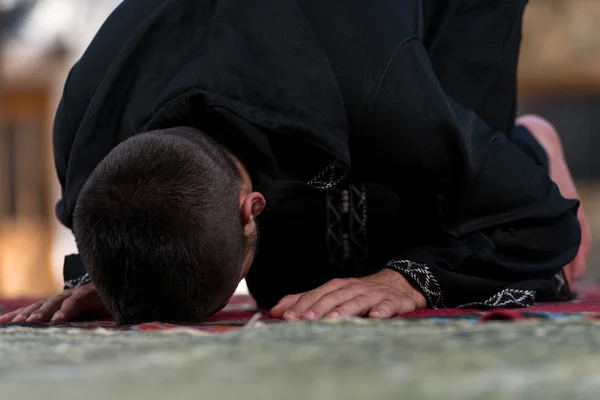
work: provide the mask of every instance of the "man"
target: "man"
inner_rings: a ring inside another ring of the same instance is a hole
[[[66,287],[82,286],[5,317],[2,321],[62,321],[82,312],[108,309],[120,324],[157,320],[181,322],[200,321],[223,307],[244,275],[258,304],[289,320],[356,315],[385,318],[424,307],[494,306],[526,306],[538,301],[568,299],[571,295],[560,271],[577,255],[580,239],[576,200],[565,200],[544,169],[501,131],[496,131],[444,91],[419,36],[421,10],[417,1],[274,1],[191,1],[129,0],[115,11],[69,76],[55,125],[55,156],[64,196],[57,209],[60,220],[73,228],[81,257],[68,257],[65,267]]]

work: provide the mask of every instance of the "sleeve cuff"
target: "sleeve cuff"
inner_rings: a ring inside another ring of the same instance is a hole
[[[91,282],[91,280],[88,274],[86,272],[86,274],[79,278],[70,280],[69,281],[65,281],[64,284],[63,290],[66,290],[78,287],[86,284]]]
[[[387,263],[385,267],[396,271],[400,273],[418,290],[424,295],[428,303],[429,307],[433,309],[446,308],[446,305],[441,287],[439,283],[429,268],[424,264],[405,259],[396,259]],[[535,290],[528,290],[513,288],[505,288],[483,301],[470,302],[456,307],[457,308],[491,309],[492,308],[524,308],[532,306],[535,304],[537,294]]]
[[[456,308],[474,308],[478,309],[499,308],[524,308],[532,306],[535,304],[536,292],[532,290],[523,290],[506,288],[484,301],[480,302],[474,302],[465,304]]]
[[[65,257],[63,272],[64,285],[63,288],[65,290],[74,288],[92,282],[88,274],[81,258],[78,254],[73,254]]]
[[[417,289],[424,295],[431,309],[446,308],[445,304],[443,294],[439,283],[426,265],[418,263],[405,259],[396,259],[387,263],[385,268],[395,270],[401,274]]]

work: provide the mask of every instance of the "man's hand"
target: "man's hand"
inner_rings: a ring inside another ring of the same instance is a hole
[[[0,317],[0,323],[19,322],[47,322],[58,323],[70,320],[82,314],[94,314],[94,316],[111,316],[106,308],[92,283],[88,283],[79,287],[67,290],[47,300],[38,302],[27,307],[6,314]]]
[[[338,318],[350,316],[367,316],[371,318],[388,318],[427,307],[427,302],[423,295],[411,286],[400,273],[392,270],[385,269],[374,275],[368,277],[355,279],[335,279],[314,290],[304,293],[286,296],[271,310],[271,316],[288,320],[306,319],[310,320],[324,318]]]

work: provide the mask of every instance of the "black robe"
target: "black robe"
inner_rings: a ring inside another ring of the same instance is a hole
[[[257,188],[266,194],[270,209],[261,220],[263,243],[248,283],[262,305],[270,305],[279,297],[303,286],[293,282],[297,276],[313,284],[333,275],[356,276],[387,267],[399,271],[425,294],[431,307],[459,306],[472,301],[489,305],[526,305],[535,300],[565,298],[555,274],[576,255],[580,239],[576,201],[563,199],[545,170],[498,129],[494,130],[470,109],[478,108],[447,94],[420,36],[424,16],[418,1],[304,0],[205,0],[126,0],[110,17],[80,61],[72,68],[56,119],[54,142],[57,169],[64,195],[56,210],[60,220],[70,227],[78,193],[93,169],[117,143],[139,132],[179,125],[193,125],[215,135],[246,163]],[[381,225],[368,258],[369,269],[339,271],[309,248],[304,251],[321,271],[301,270],[288,275],[280,246],[268,239],[276,234],[288,239],[312,233],[309,229],[285,236],[285,220],[294,221],[310,208],[302,200],[319,190],[334,189],[316,196],[335,197],[344,178],[354,188],[366,185],[382,191],[379,201],[387,205],[379,219],[396,223]],[[72,283],[83,271],[79,258],[68,258],[64,278]],[[272,274],[263,274],[257,286],[249,282],[276,264],[283,279],[278,282]]]

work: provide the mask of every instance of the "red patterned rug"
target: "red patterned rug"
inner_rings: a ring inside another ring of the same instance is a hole
[[[458,320],[477,322],[494,320],[553,319],[571,320],[600,319],[600,283],[584,283],[576,285],[577,298],[571,302],[555,303],[542,303],[529,308],[519,309],[497,309],[489,311],[473,309],[445,309],[417,311],[398,317],[408,319],[426,319],[439,321]],[[238,296],[233,298],[229,305],[222,311],[202,324],[196,325],[176,325],[157,322],[128,326],[115,326],[114,322],[109,320],[99,321],[79,321],[57,325],[53,325],[45,323],[20,323],[0,325],[0,327],[21,326],[40,328],[58,327],[71,328],[118,330],[141,331],[157,331],[177,329],[191,329],[207,333],[220,333],[251,326],[257,323],[278,323],[282,320],[268,318],[268,312],[259,310],[250,296]],[[33,300],[0,300],[1,313],[8,312],[32,303]]]

